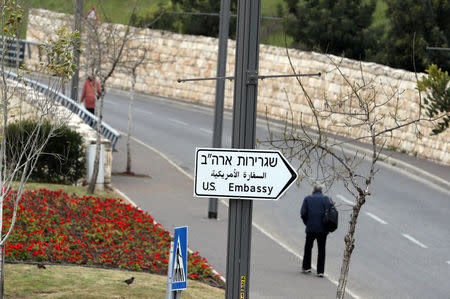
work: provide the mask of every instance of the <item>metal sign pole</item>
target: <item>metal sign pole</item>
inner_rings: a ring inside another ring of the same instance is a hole
[[[174,247],[174,243],[172,240],[170,247],[169,259],[168,268],[168,274],[166,292],[166,299],[172,299],[171,282],[172,284],[172,269],[173,263],[172,265]]]
[[[255,148],[255,137],[258,71],[259,49],[259,32],[261,9],[261,0],[238,0],[238,14],[236,48],[235,81],[234,92],[232,148]],[[226,299],[247,299],[249,292],[252,215],[253,202],[249,200],[230,199],[228,235],[226,286]]]
[[[221,0],[221,2],[219,32],[218,58],[217,69],[217,77],[224,77],[226,73],[227,51],[227,44],[229,32],[230,4],[230,0]],[[222,133],[223,113],[224,102],[225,84],[225,80],[217,80],[216,83],[215,110],[214,119],[213,142],[213,148],[221,148]],[[218,198],[210,198],[208,209],[208,218],[217,219],[218,213]]]
[[[77,66],[75,70],[74,76],[72,77],[71,94],[71,98],[76,102],[78,98],[79,78],[80,53],[79,51],[80,49],[80,43],[78,43],[73,52],[74,57],[74,61]],[[74,29],[78,31],[80,35],[80,39],[81,38],[82,20],[82,16],[84,3],[84,0],[76,0],[75,18]]]

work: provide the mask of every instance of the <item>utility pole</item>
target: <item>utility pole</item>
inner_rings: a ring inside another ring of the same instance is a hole
[[[227,45],[229,33],[230,4],[230,0],[221,0],[219,34],[218,52],[217,73],[217,77],[225,77],[226,73],[227,51]],[[217,80],[216,83],[215,108],[214,120],[213,139],[212,148],[220,148],[222,145],[222,136],[223,114],[224,104],[225,80]],[[218,198],[209,198],[208,214],[208,218],[217,219],[218,215]]]
[[[233,127],[232,148],[254,149],[255,145],[256,110],[257,106],[258,65],[259,55],[259,33],[261,10],[261,0],[238,0],[238,13],[236,47],[236,54],[233,117]],[[226,279],[227,283],[226,294],[226,299],[249,299],[250,266],[252,215],[253,200],[229,199],[229,214]]]
[[[73,53],[74,59],[74,61],[77,67],[75,70],[74,76],[72,78],[71,94],[71,98],[75,101],[77,101],[78,97],[79,77],[80,55],[80,44],[78,43],[74,49]],[[81,38],[82,21],[82,17],[84,2],[84,0],[76,0],[75,3],[75,13],[74,17],[75,21],[74,26],[74,30],[78,31]]]

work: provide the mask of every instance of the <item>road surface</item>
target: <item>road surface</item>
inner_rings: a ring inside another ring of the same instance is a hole
[[[450,190],[432,184],[419,175],[412,175],[400,168],[391,165],[379,164],[379,170],[372,188],[373,193],[361,212],[356,234],[356,247],[351,260],[348,288],[356,297],[365,298],[449,298],[450,286]],[[213,109],[207,107],[142,95],[137,95],[134,112],[134,137],[156,149],[190,175],[194,176],[194,152],[196,147],[212,147]],[[294,186],[278,201],[254,201],[253,222],[259,229],[254,234],[264,234],[278,247],[294,257],[301,258],[304,244],[304,227],[299,218],[299,211],[303,197],[311,193],[311,185]],[[340,212],[340,228],[328,237],[326,268],[327,279],[334,283],[338,280],[344,245],[343,241],[353,200],[343,186],[336,185],[328,193],[338,205]],[[127,132],[128,93],[112,90],[106,95],[104,120],[113,127],[123,132]],[[230,147],[231,137],[231,114],[227,112],[224,120],[223,147]],[[446,181],[450,181],[450,169],[420,161]],[[267,134],[266,122],[260,121],[257,130],[257,137],[262,140]],[[215,264],[209,259],[212,264],[220,273],[225,274],[225,261],[222,256]],[[228,212],[225,205],[219,203],[219,220],[226,218]],[[250,279],[264,279],[264,265],[258,265],[258,273]],[[204,202],[204,212],[207,216],[208,199],[195,199]],[[293,264],[285,264],[286,271],[292,271]],[[265,248],[258,248],[259,253],[264,254]],[[277,288],[268,282],[268,288]]]

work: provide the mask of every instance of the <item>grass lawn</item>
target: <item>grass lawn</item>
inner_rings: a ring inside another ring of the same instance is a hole
[[[144,273],[70,266],[55,266],[45,265],[46,269],[39,269],[34,265],[10,264],[5,264],[5,297],[8,298],[165,298],[167,276]],[[200,282],[188,280],[188,289],[182,293],[182,298],[222,298],[226,295],[224,290],[212,287]],[[134,282],[129,286],[122,281],[131,277],[135,277]]]
[[[100,19],[103,19],[102,11],[113,20],[118,23],[127,23],[129,18],[134,0],[112,0],[102,1],[101,7],[98,0],[84,0],[84,10],[86,14],[93,7],[95,7]],[[33,8],[42,8],[54,11],[69,13],[73,13],[73,1],[61,0],[29,0],[29,6]],[[262,0],[262,16],[275,16],[278,4],[285,6],[284,0]],[[159,3],[167,4],[170,0],[153,0],[151,1],[140,1],[138,14],[142,15],[146,14],[157,7]],[[128,9],[124,11],[123,7],[127,7]],[[125,3],[129,3],[129,5],[125,5]]]

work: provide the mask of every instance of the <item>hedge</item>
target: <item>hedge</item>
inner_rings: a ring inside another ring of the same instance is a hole
[[[38,134],[38,142],[42,143],[50,133],[50,138],[40,154],[35,166],[32,170],[29,181],[62,184],[72,184],[77,182],[80,178],[84,177],[86,171],[85,166],[85,150],[83,144],[83,140],[80,134],[66,126],[61,126],[52,131],[52,124],[45,120],[39,127],[37,122],[28,120],[7,125],[5,137],[6,139],[6,155],[7,167],[11,168],[16,167],[18,160],[24,161],[25,157],[20,157],[20,153],[31,150],[26,147],[26,142],[30,140],[32,135]],[[17,175],[21,175],[20,171]]]

